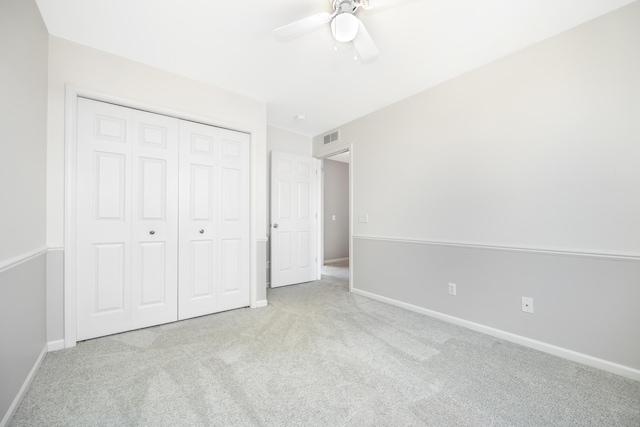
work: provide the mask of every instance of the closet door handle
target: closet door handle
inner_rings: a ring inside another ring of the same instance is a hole
[[[274,228],[278,228],[279,226],[276,222],[273,226]]]
[[[150,236],[151,235],[154,235],[156,233],[154,232],[156,231],[153,230],[149,231]]]
[[[202,229],[198,232],[201,234],[204,234],[204,229]]]

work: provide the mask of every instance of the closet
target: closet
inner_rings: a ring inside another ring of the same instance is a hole
[[[82,340],[246,306],[250,304],[249,285],[249,196],[249,135],[242,133],[78,97],[77,136],[77,252],[76,263],[77,285],[77,339]]]

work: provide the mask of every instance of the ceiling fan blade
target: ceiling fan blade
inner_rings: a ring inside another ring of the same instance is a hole
[[[361,20],[357,36],[353,41],[357,54],[359,59],[364,63],[368,62],[374,59],[378,56],[379,51],[376,45],[366,29]]]
[[[415,0],[360,0],[361,5],[363,9],[367,10],[379,8],[384,8],[396,6],[405,3]]]
[[[325,12],[313,15],[278,28],[274,30],[274,37],[279,41],[285,42],[306,34],[331,21],[331,14]]]

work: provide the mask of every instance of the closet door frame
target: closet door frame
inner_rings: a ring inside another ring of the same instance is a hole
[[[250,138],[249,146],[250,154],[250,201],[249,205],[250,213],[249,235],[250,249],[250,307],[254,308],[264,306],[263,301],[257,301],[257,249],[258,239],[256,227],[257,220],[256,147],[254,142],[258,130],[245,125],[188,114],[149,104],[136,102],[68,84],[65,85],[65,164],[64,168],[65,182],[64,233],[64,348],[74,347],[77,342],[77,279],[76,275],[77,239],[77,214],[76,210],[77,202],[77,115],[78,111],[77,102],[80,97],[113,104],[185,120],[192,121],[216,127],[224,128],[248,134]]]

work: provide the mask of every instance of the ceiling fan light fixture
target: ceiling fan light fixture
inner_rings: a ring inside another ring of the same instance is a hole
[[[331,22],[331,28],[333,36],[337,41],[345,43],[353,40],[357,36],[359,27],[359,20],[352,13],[340,13],[335,16]]]

